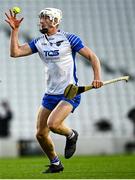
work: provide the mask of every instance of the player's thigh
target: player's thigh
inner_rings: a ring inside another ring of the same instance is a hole
[[[73,106],[69,103],[65,101],[60,101],[59,103],[51,113],[48,118],[48,124],[55,124],[56,126],[61,124],[71,112],[73,108]]]
[[[42,106],[40,106],[37,113],[37,131],[41,131],[39,132],[46,130],[44,129],[48,129],[47,122],[49,116],[51,112],[51,110],[47,109]]]

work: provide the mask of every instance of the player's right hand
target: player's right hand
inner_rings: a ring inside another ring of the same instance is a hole
[[[103,81],[99,80],[93,80],[92,85],[94,88],[99,88],[103,86]]]
[[[16,19],[16,15],[14,12],[13,14],[10,8],[9,13],[10,14],[5,13],[5,14],[7,18],[5,21],[9,24],[12,29],[14,30],[19,28],[20,24],[24,18],[18,19]]]

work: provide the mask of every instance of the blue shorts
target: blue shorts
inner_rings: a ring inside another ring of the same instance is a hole
[[[74,111],[80,103],[81,97],[82,96],[78,95],[74,98],[71,100],[70,100],[66,98],[65,98],[63,94],[57,95],[55,95],[45,94],[42,100],[42,103],[43,107],[44,107],[50,110],[53,110],[61,100],[63,100],[69,102],[73,107],[72,112],[74,112]]]

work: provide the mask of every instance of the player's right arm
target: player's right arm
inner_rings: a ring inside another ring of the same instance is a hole
[[[23,45],[19,45],[18,35],[19,29],[19,27],[23,19],[22,17],[20,20],[16,19],[16,14],[13,14],[11,10],[9,10],[10,14],[5,13],[5,14],[7,18],[5,21],[10,25],[11,29],[11,35],[10,50],[10,56],[13,57],[20,57],[30,55],[32,54],[32,51],[30,47],[27,43]]]

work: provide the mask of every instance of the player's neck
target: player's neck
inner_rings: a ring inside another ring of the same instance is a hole
[[[57,33],[58,29],[54,28],[55,29],[49,29],[49,31],[47,33],[48,37],[49,36],[53,35]]]

